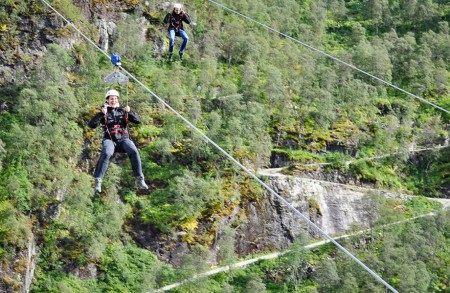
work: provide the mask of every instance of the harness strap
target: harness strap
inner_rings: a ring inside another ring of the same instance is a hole
[[[107,124],[107,111],[105,114],[104,121],[105,123],[101,126],[107,129],[106,130],[108,133],[111,141],[113,142],[115,148],[116,144],[112,138],[111,131],[110,133],[109,129],[106,124]]]
[[[118,129],[110,131],[111,136],[112,135],[117,133],[121,133],[122,134],[126,132],[125,129]]]
[[[112,127],[107,127],[106,125],[102,124],[102,128],[103,127],[105,131],[107,131],[111,134],[113,134],[119,132],[125,132],[125,131],[127,127],[125,124],[125,126],[119,125],[121,124],[116,124]]]

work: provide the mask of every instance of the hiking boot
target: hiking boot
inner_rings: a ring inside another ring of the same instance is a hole
[[[148,188],[148,187],[145,182],[143,177],[138,176],[137,178],[136,176],[136,182],[137,186],[141,189],[147,190]]]
[[[181,52],[179,52],[179,57],[180,61],[183,61],[183,53]]]
[[[97,178],[99,177],[95,178],[95,182],[94,191],[95,192],[101,193],[101,190],[102,178]]]
[[[169,52],[168,59],[169,62],[172,62],[172,54],[173,53]]]

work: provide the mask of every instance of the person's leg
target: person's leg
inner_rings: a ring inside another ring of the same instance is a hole
[[[171,29],[173,30],[169,30],[169,59],[171,62],[173,51],[175,40],[175,30]]]
[[[110,139],[105,139],[103,142],[102,147],[102,151],[99,160],[98,160],[94,174],[95,182],[95,188],[94,188],[96,192],[101,192],[101,186],[102,178],[104,177],[109,165],[109,162],[111,157],[114,153],[115,147],[113,141],[109,140]]]
[[[140,188],[147,189],[149,187],[145,184],[144,177],[142,170],[142,166],[140,156],[138,150],[133,142],[129,139],[124,139],[126,140],[121,141],[121,146],[123,149],[128,155],[130,159],[134,176],[136,177],[136,181]]]
[[[180,29],[179,34],[183,40],[182,44],[179,51],[180,58],[182,61],[183,57],[183,54],[186,48],[189,38],[185,31]]]
[[[110,139],[105,139],[103,142],[101,155],[97,163],[95,172],[94,173],[94,177],[99,178],[103,178],[108,168],[110,159],[114,152],[115,147],[113,141],[109,140]]]
[[[138,150],[133,142],[129,139],[125,139],[120,142],[122,149],[126,152],[130,159],[134,176],[143,176],[141,162]]]

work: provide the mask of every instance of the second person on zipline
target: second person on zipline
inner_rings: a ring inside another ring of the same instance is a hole
[[[189,15],[182,10],[182,5],[179,3],[175,3],[172,12],[167,14],[164,19],[164,23],[168,23],[169,25],[168,29],[169,33],[169,39],[170,43],[169,50],[169,61],[172,61],[173,49],[174,48],[175,36],[180,36],[183,40],[182,44],[179,51],[179,59],[183,61],[183,54],[186,48],[189,38],[183,28],[183,22],[190,24],[191,22]]]
[[[109,90],[106,94],[106,103],[96,115],[92,118],[88,124],[89,127],[94,128],[101,124],[104,131],[102,151],[94,172],[95,182],[94,192],[101,192],[101,188],[102,180],[108,168],[110,159],[115,152],[125,152],[129,156],[137,185],[142,189],[149,189],[144,180],[139,152],[134,143],[130,138],[127,126],[128,122],[132,122],[139,125],[142,121],[140,117],[136,112],[132,111],[128,105],[124,107],[120,106],[119,101],[119,93],[115,90]]]

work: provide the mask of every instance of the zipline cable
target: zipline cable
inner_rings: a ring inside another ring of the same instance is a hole
[[[168,104],[161,98],[120,65],[118,67],[122,70],[132,79],[160,102],[200,135],[223,154],[259,183],[274,196],[277,198],[292,210],[296,214],[307,222],[311,226],[317,230],[320,234],[331,242],[368,272],[381,283],[393,292],[398,293],[392,286],[385,281],[362,262],[347,250],[307,217],[300,212],[281,196],[248,169],[213,141],[200,130]],[[56,10],[45,0],[40,0],[43,2],[77,31],[82,36],[90,43],[106,56],[110,59],[110,56],[100,48],[74,25]]]
[[[355,70],[381,82],[410,96],[434,107],[450,115],[450,111],[443,108],[425,99],[403,89],[370,73],[367,72],[357,67],[338,58],[323,51],[286,34],[279,31],[252,18],[212,0],[206,0],[224,9],[242,17],[263,27],[284,37],[300,44],[310,49],[326,56]]]

